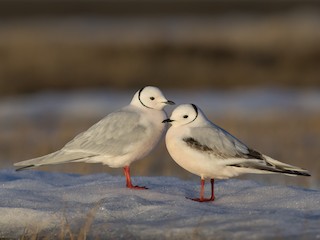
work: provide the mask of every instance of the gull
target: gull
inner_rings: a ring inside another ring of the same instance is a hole
[[[17,171],[44,165],[75,162],[100,163],[107,165],[112,168],[116,168],[123,167],[126,180],[126,187],[133,189],[148,189],[145,187],[141,187],[132,185],[130,173],[130,165],[131,163],[144,157],[151,152],[158,143],[164,132],[166,127],[162,122],[167,116],[163,109],[167,105],[173,105],[174,102],[166,99],[158,88],[152,86],[148,86],[142,88],[136,92],[130,104],[117,111],[111,113],[95,124],[86,131],[82,132],[64,146],[62,149],[44,156],[16,163],[13,165],[19,167]]]
[[[163,123],[171,123],[171,126],[167,132],[165,137],[166,145],[169,153],[176,163],[188,171],[201,177],[201,183],[200,198],[191,198],[191,200],[202,202],[214,201],[215,197],[214,192],[214,179],[226,179],[248,173],[281,173],[289,175],[295,175],[310,176],[307,170],[281,162],[263,154],[247,146],[235,137],[223,129],[208,120],[202,111],[195,104],[182,104],[175,108],[170,118],[163,121]],[[205,179],[211,179],[211,198],[204,198],[204,191]]]

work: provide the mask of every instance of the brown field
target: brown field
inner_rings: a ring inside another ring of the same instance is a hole
[[[198,89],[215,88],[245,88],[254,86],[305,87],[319,87],[320,66],[320,8],[317,3],[312,7],[289,7],[282,10],[276,8],[276,2],[272,2],[271,7],[274,11],[269,10],[265,12],[245,11],[241,8],[220,10],[219,14],[210,14],[172,13],[168,15],[161,11],[155,15],[136,15],[108,14],[96,15],[71,13],[62,15],[29,15],[21,17],[8,15],[0,26],[0,96],[56,89],[61,90],[93,87],[136,88],[149,83],[160,87]]]

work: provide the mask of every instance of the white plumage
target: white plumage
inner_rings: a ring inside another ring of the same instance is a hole
[[[223,129],[209,121],[200,109],[193,104],[184,104],[177,107],[172,113],[171,117],[162,122],[169,122],[173,125],[169,129],[166,135],[166,146],[172,158],[183,168],[192,173],[201,177],[201,189],[200,198],[192,199],[198,201],[214,201],[214,179],[225,179],[247,173],[281,173],[289,175],[297,175],[310,176],[308,171],[276,160],[248,147],[239,140]],[[204,199],[204,183],[205,179],[211,179],[212,193],[210,198]]]
[[[127,183],[127,187],[134,188],[141,188],[137,186],[132,186],[131,181],[129,167],[131,163],[144,157],[155,147],[162,136],[166,126],[161,122],[166,118],[166,114],[162,109],[168,104],[174,104],[173,102],[166,99],[158,88],[149,86],[143,88],[136,92],[130,104],[115,112],[111,113],[90,128],[86,131],[81,133],[65,145],[62,149],[50,154],[40,157],[16,163],[14,165],[20,167],[16,170],[22,170],[27,168],[36,167],[43,165],[73,162],[102,163],[114,168],[124,167]]]

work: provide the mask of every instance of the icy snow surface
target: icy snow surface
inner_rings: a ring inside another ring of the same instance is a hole
[[[16,172],[12,170],[0,170],[0,237],[15,238],[24,235],[30,236],[34,235],[55,238],[70,233],[76,236],[82,231],[86,231],[86,239],[241,239],[279,238],[284,239],[320,239],[320,191],[282,186],[266,186],[252,181],[235,179],[216,181],[216,202],[200,203],[189,200],[184,197],[198,197],[199,191],[199,183],[194,181],[183,181],[175,178],[165,177],[133,177],[134,184],[147,185],[150,190],[131,190],[124,188],[125,180],[123,176],[112,176],[105,174],[97,174],[84,176],[71,174],[52,173],[37,171],[31,171]],[[206,184],[206,195],[209,195],[209,184]]]

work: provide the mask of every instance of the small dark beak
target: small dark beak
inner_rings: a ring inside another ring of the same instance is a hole
[[[172,101],[168,100],[169,101],[165,102],[166,104],[170,105],[174,105],[176,104]]]
[[[161,122],[163,123],[169,123],[175,121],[170,119],[166,119]]]

